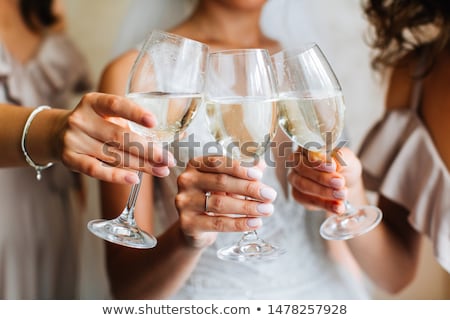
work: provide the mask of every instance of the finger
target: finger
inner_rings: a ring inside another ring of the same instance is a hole
[[[243,199],[237,199],[234,197],[212,194],[209,198],[207,202],[207,207],[210,212],[222,214],[241,214],[249,216],[268,216],[272,214],[274,210],[274,207],[272,203],[264,203],[256,201]]]
[[[319,207],[311,205],[305,204],[303,204],[304,208],[309,211],[323,211],[323,209]]]
[[[226,174],[212,173],[201,173],[195,170],[187,170],[178,177],[178,181],[179,190],[188,190],[194,187],[205,192],[209,191],[214,192],[224,192],[246,196],[261,201],[266,202],[275,200],[277,195],[276,191],[270,187],[258,181],[254,181],[241,179]]]
[[[117,167],[128,168],[143,171],[154,175],[161,176],[167,176],[169,173],[169,169],[167,165],[162,165],[161,163],[155,164],[146,161],[141,157],[136,156],[135,154],[129,153],[123,150],[105,144],[101,144],[101,151],[92,153],[91,155],[101,160],[111,166]],[[99,150],[100,147],[95,149],[95,150]]]
[[[316,196],[318,196],[332,200],[344,200],[347,195],[347,189],[345,188],[339,189],[335,189],[329,186],[325,186],[321,184],[316,181],[291,172],[288,176],[288,180],[294,188],[305,194]]]
[[[242,166],[240,165],[239,161],[222,156],[207,156],[203,157],[198,157],[193,159],[188,162],[188,167],[197,169],[202,172],[217,173],[221,173],[243,179],[252,180],[260,180],[262,177],[262,170],[263,166],[250,167]]]
[[[302,164],[298,165],[300,166],[295,167],[292,174],[295,174],[313,181],[325,187],[328,187],[336,189],[342,189],[345,185],[345,180],[342,175],[336,172],[327,172],[308,167]]]
[[[312,206],[316,208],[320,208],[324,210],[338,214],[344,213],[345,207],[343,201],[337,200],[331,200],[325,199],[318,197],[313,196],[303,193],[299,190],[293,189],[292,194],[296,201],[305,205]]]
[[[242,232],[256,230],[262,226],[262,218],[250,218],[248,217],[234,218],[223,216],[210,216],[203,214],[187,215],[185,214],[180,217],[183,229],[190,230],[197,230],[197,232]]]
[[[185,205],[198,212],[212,212],[216,214],[239,214],[249,216],[268,216],[272,214],[274,210],[273,204],[250,200],[240,199],[225,195],[212,193],[207,199],[205,194],[197,192],[197,195],[187,195]]]
[[[85,174],[89,176],[100,180],[109,182],[113,183],[126,184],[135,184],[139,182],[139,179],[137,173],[124,169],[107,166],[95,158],[84,155],[73,153],[66,156],[66,160],[64,162],[71,170]]]
[[[104,166],[122,168],[126,168],[143,171],[150,174],[160,177],[166,177],[170,172],[167,166],[154,166],[147,162],[143,159],[131,154],[99,142],[84,134],[79,134],[76,139],[72,136],[66,137],[66,142],[73,147],[69,150],[71,151],[65,150],[62,155],[63,162],[69,163],[75,159],[80,160],[92,158],[99,160],[100,165]],[[75,154],[82,155],[86,155],[86,157],[76,157]]]
[[[67,167],[76,172],[79,172],[100,180],[115,183],[135,184],[139,182],[139,179],[136,171],[131,171],[127,168],[113,167],[93,157],[88,156],[84,154],[79,154],[73,153],[70,155],[66,155],[64,163]],[[165,177],[170,174],[170,170],[166,167],[151,167],[145,171],[145,172],[158,177]]]
[[[299,149],[299,151],[295,152],[293,156],[295,160],[294,163],[296,164],[294,168],[300,167],[304,169],[305,168],[314,169],[327,172],[335,172],[337,169],[337,165],[335,159],[329,158],[324,154],[319,152],[308,151],[305,149]]]
[[[134,102],[124,97],[100,93],[89,93],[82,98],[81,103],[91,106],[97,114],[103,117],[121,117],[147,127],[153,127],[157,122],[153,114],[143,108]]]
[[[144,166],[147,162],[153,166],[167,166],[171,167],[175,166],[175,161],[173,155],[167,150],[163,148],[161,144],[157,143],[153,143],[147,139],[117,124],[98,117],[90,120],[92,121],[85,121],[82,116],[73,115],[69,118],[69,122],[73,131],[69,131],[66,138],[71,139],[73,144],[81,138],[79,136],[81,132],[85,135],[102,143],[102,148],[107,152],[111,148],[126,152],[140,158]]]

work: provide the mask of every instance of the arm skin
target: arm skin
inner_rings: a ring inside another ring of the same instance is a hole
[[[240,167],[236,161],[230,166],[220,157],[205,158],[200,157],[190,161],[185,170],[178,178],[178,193],[175,199],[167,199],[175,203],[181,218],[159,237],[157,246],[149,250],[142,250],[106,243],[107,266],[112,292],[115,298],[124,299],[162,299],[170,297],[182,286],[194,269],[204,249],[215,241],[217,232],[238,232],[254,230],[261,226],[261,215],[270,215],[273,210],[271,203],[276,195],[275,191],[262,184],[259,180],[262,175],[261,169]],[[131,52],[120,57],[106,68],[102,76],[101,91],[119,94],[123,94],[128,71],[137,53]],[[138,225],[147,232],[152,233],[152,214],[164,214],[164,212],[153,213],[153,178],[145,174],[136,206],[135,215]],[[130,189],[122,185],[101,183],[101,201],[103,218],[115,218],[122,210]],[[213,212],[221,214],[240,212],[248,216],[239,218],[206,215],[204,211],[205,191],[212,191],[208,206]],[[247,196],[260,201],[258,202],[232,196],[234,194]],[[261,209],[266,213],[261,213]]]
[[[215,241],[216,232],[238,232],[257,229],[261,224],[260,219],[254,217],[261,215],[255,211],[255,202],[227,196],[226,192],[232,190],[234,194],[250,196],[257,199],[262,197],[254,192],[263,186],[258,179],[258,174],[250,174],[235,164],[232,168],[215,167],[209,168],[193,166],[192,162],[178,178],[178,193],[175,199],[167,199],[176,203],[180,219],[159,238],[156,248],[144,251],[107,244],[107,264],[111,286],[114,296],[118,298],[155,298],[159,299],[169,297],[182,286],[195,267],[205,247]],[[231,3],[220,1],[206,1],[200,0],[195,12],[184,22],[170,30],[170,32],[203,42],[215,49],[260,47],[279,48],[277,43],[263,35],[259,23],[263,1]],[[123,95],[128,72],[138,52],[127,53],[112,64],[108,66],[102,78],[101,91]],[[102,212],[105,217],[114,217],[121,212],[125,204],[129,189],[120,186],[103,183],[101,187],[102,203]],[[138,224],[151,233],[153,186],[152,179],[146,175],[138,199],[136,217]],[[236,219],[220,216],[210,217],[204,213],[205,190],[214,192],[209,199],[209,203],[216,213],[226,213],[232,209],[250,216]],[[199,163],[208,163],[207,159],[197,159]],[[269,203],[264,203],[266,210],[270,207]],[[265,202],[274,200],[260,199]],[[157,212],[153,214],[165,214]]]
[[[270,199],[264,196],[270,188],[262,184],[254,173],[257,169],[240,167],[236,160],[231,167],[222,157],[199,158],[191,160],[184,172],[178,177],[178,194],[174,200],[181,218],[158,238],[158,244],[154,249],[146,250],[134,249],[107,243],[107,265],[113,293],[116,298],[125,299],[167,299],[183,285],[195,267],[204,249],[215,241],[217,232],[238,232],[254,230],[263,225],[259,216],[270,215],[273,210],[271,203],[276,195],[273,190]],[[127,191],[111,184],[102,183],[102,212],[105,217],[113,217],[124,205]],[[151,232],[151,184],[147,181],[143,181],[144,193],[141,193],[136,210],[137,223],[146,231]],[[208,201],[210,210],[221,215],[211,216],[204,213],[205,190],[211,190],[212,194]],[[222,215],[236,212],[243,212],[244,218],[233,218]],[[251,201],[231,196],[236,194],[247,196],[260,201]],[[258,206],[263,206],[265,213],[258,212]],[[223,164],[218,166],[210,165],[219,161]]]
[[[419,263],[421,238],[420,234],[412,228],[408,221],[409,212],[403,207],[380,195],[378,205],[383,213],[383,219],[379,227],[358,239],[348,241],[348,245],[356,259],[361,266],[377,285],[391,293],[398,293],[408,285],[415,277]],[[407,108],[410,104],[410,97],[412,96],[413,84],[411,80],[409,64],[405,66],[395,68],[391,75],[386,100],[386,109]],[[354,195],[354,199],[362,199],[364,191],[361,183]]]
[[[392,293],[396,293],[402,290],[414,279],[418,266],[421,240],[420,236],[410,225],[407,219],[409,212],[404,208],[380,196],[378,206],[383,211],[383,219],[378,227],[366,234],[344,242],[348,247],[359,265],[375,284],[386,291]],[[352,204],[357,205],[367,204],[366,194],[361,177],[361,164],[354,154],[348,149],[344,149],[341,155],[348,165],[344,167],[334,166],[338,169],[330,173],[324,172],[302,165],[295,169],[290,175],[290,180],[293,187],[293,195],[297,201],[303,204],[322,208],[334,213],[339,213],[342,209],[342,200],[334,198],[332,192],[336,190],[344,192]],[[400,108],[408,105],[411,94],[411,81],[407,81],[407,69],[396,69],[391,76],[391,80],[386,102],[387,108]],[[338,187],[333,187],[330,182],[331,178],[341,178],[346,182]]]
[[[248,229],[247,221],[229,218],[213,218],[205,215],[202,211],[204,200],[204,191],[209,189],[200,186],[209,178],[201,169],[188,167],[178,180],[179,192],[175,200],[181,218],[158,238],[158,244],[155,249],[147,250],[132,249],[107,242],[107,268],[113,294],[118,299],[163,299],[171,296],[183,285],[195,267],[202,253],[203,249],[215,240],[215,231],[242,231]],[[379,286],[391,292],[399,291],[412,277],[406,270],[410,269],[411,259],[416,259],[416,254],[409,254],[417,245],[410,242],[411,232],[403,230],[404,224],[400,218],[393,221],[390,214],[379,227],[367,234],[346,242],[361,267]],[[336,190],[344,192],[354,204],[367,204],[361,178],[361,167],[359,161],[349,150],[345,150],[343,157],[349,165],[344,168],[336,167],[334,171],[326,172],[304,166],[294,169],[289,178],[294,188],[294,196],[299,202],[324,208],[332,212],[338,212],[343,199],[335,199],[332,192]],[[128,71],[138,52],[130,52],[112,62],[103,73],[100,90],[107,93],[123,95]],[[108,183],[101,183],[102,215],[106,218],[114,218],[120,213],[125,205],[129,191],[129,187]],[[152,234],[153,196],[153,181],[151,176],[145,175],[143,179],[141,189],[136,208],[136,219],[141,228]],[[331,185],[331,178],[342,178],[342,185],[336,188]],[[216,195],[214,202],[218,200],[218,212],[227,207]],[[217,185],[229,185],[214,177]],[[245,188],[233,193],[245,194]],[[381,202],[386,215],[388,208]],[[249,211],[249,215],[257,213]],[[237,212],[247,212],[243,209]]]
[[[390,293],[396,293],[403,289],[414,277],[418,262],[420,238],[408,223],[406,210],[382,197],[381,197],[378,204],[383,213],[383,220],[376,228],[365,234],[343,242],[347,245],[356,261],[362,269],[376,285]],[[327,172],[318,170],[303,164],[307,161],[303,161],[289,174],[289,179],[293,188],[293,196],[299,203],[324,209],[334,214],[343,212],[343,199],[334,197],[333,191],[341,191],[354,206],[367,204],[366,194],[361,178],[361,166],[359,161],[349,149],[342,149],[341,156],[348,166]],[[337,179],[344,181],[338,186],[332,184],[332,179]]]
[[[261,221],[255,221],[249,228],[249,220],[259,215],[249,202],[222,196],[226,192],[258,198],[258,194],[247,191],[262,187],[255,181],[251,181],[245,186],[239,186],[247,176],[237,171],[227,172],[222,168],[214,168],[213,176],[205,168],[189,165],[178,179],[179,191],[175,200],[180,219],[158,238],[158,244],[156,248],[149,250],[134,249],[107,243],[107,267],[113,295],[121,299],[162,299],[170,297],[183,285],[195,267],[202,253],[203,249],[215,241],[216,232],[242,231],[259,228]],[[381,198],[379,204],[384,213],[384,219],[378,227],[366,234],[345,242],[358,263],[368,276],[380,287],[389,292],[397,292],[406,286],[414,276],[417,267],[420,239],[408,224],[405,210]],[[322,208],[333,213],[339,213],[343,207],[343,198],[347,197],[354,205],[367,204],[364,187],[361,178],[361,166],[359,161],[349,149],[343,149],[341,155],[349,166],[341,167],[336,164],[332,169],[314,168],[304,165],[303,161],[289,174],[289,180],[293,188],[293,196],[300,203]],[[121,57],[106,68],[102,76],[101,91],[116,94],[123,94],[128,72],[138,52],[130,52]],[[101,183],[101,197],[103,218],[115,218],[124,207],[129,190],[126,186],[107,183]],[[143,181],[136,209],[136,218],[139,225],[148,232],[152,233],[153,197],[153,178],[146,175]],[[249,214],[250,218],[237,219],[221,217],[211,217],[204,214],[204,191],[215,191],[209,201],[217,213],[242,212]],[[336,198],[332,191],[341,191],[343,196]],[[221,190],[211,190],[212,185],[221,187]],[[240,206],[239,210],[231,210],[229,206]],[[336,178],[341,182],[333,185]],[[240,205],[230,202],[241,201]],[[234,186],[238,189],[230,191]],[[241,180],[234,180],[235,176]]]
[[[174,225],[158,239],[158,244],[154,249],[148,250],[131,249],[106,242],[107,262],[107,267],[113,295],[117,298],[124,299],[143,299],[147,298],[158,299],[164,298],[176,291],[178,287],[182,285],[195,266],[197,261],[201,254],[202,249],[194,249],[187,245],[178,225]],[[102,76],[99,89],[103,92],[124,95],[128,72],[138,53],[133,51],[125,54],[106,67]],[[103,217],[108,218],[114,218],[121,212],[125,205],[130,190],[127,186],[102,182],[101,187],[101,201]],[[138,225],[147,232],[152,233],[153,197],[153,178],[149,175],[144,175],[136,207],[135,215]]]
[[[123,157],[119,158],[115,155],[126,155],[130,160],[127,166],[135,170],[139,170],[160,176],[164,176],[169,173],[167,166],[173,166],[174,162],[172,157],[163,158],[162,150],[145,150],[144,154],[136,154],[136,151],[124,144],[124,135],[129,135],[134,139],[145,141],[120,123],[125,120],[119,118],[126,118],[147,126],[151,126],[155,124],[154,116],[137,105],[121,97],[97,93],[88,93],[82,97],[77,106],[72,110],[52,109],[43,111],[36,115],[29,128],[26,143],[27,151],[35,163],[40,164],[60,161],[70,169],[100,179],[117,183],[130,184],[135,183],[138,175],[124,168]],[[0,159],[0,167],[10,167],[27,165],[20,146],[23,127],[33,108],[19,107],[0,103],[0,146],[3,155]],[[111,166],[105,164],[110,162]]]

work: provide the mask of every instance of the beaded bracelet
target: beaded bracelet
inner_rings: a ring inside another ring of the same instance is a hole
[[[25,145],[25,143],[29,128],[36,115],[42,111],[48,109],[52,109],[48,106],[39,106],[31,112],[31,113],[28,117],[23,129],[21,140],[21,148],[26,160],[28,164],[36,170],[36,178],[39,182],[40,181],[42,177],[42,171],[52,166],[53,164],[52,162],[48,163],[45,165],[38,165],[32,160],[27,151]]]

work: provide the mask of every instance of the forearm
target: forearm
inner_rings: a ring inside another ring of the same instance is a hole
[[[389,208],[385,206],[381,205],[382,211],[384,211],[384,218],[380,224],[373,230],[365,234],[346,241],[353,255],[358,263],[364,271],[375,284],[382,289],[392,293],[396,293],[405,287],[412,279],[414,275],[418,257],[418,238],[408,225],[406,218],[399,219],[397,218],[393,221],[392,217],[398,217],[402,214],[399,209]],[[356,205],[364,205],[366,202],[364,189],[361,182],[360,186],[349,192],[349,200]]]
[[[21,148],[21,139],[23,130],[27,119],[33,110],[33,108],[27,108],[1,104],[0,107],[0,128],[3,128],[0,132],[0,146],[3,155],[0,159],[0,167],[4,167],[23,166],[27,164]],[[66,111],[54,109],[49,110],[45,110],[36,115],[29,128],[25,146],[29,155],[36,164],[46,164],[46,163],[59,160],[56,156],[56,133],[57,131],[56,124],[60,122],[55,120],[64,115]]]
[[[114,297],[120,299],[164,299],[168,298],[180,289],[193,271],[203,250],[191,247],[186,241],[177,222],[172,227],[165,232],[162,236],[158,238],[158,244],[155,248],[148,250],[136,250],[125,248],[118,248],[114,245],[109,245],[110,254],[108,256],[109,276]]]
[[[412,280],[414,273],[409,272],[411,265],[411,261],[405,254],[405,248],[400,245],[395,237],[392,236],[384,223],[381,223],[377,228],[369,233],[347,241],[347,243],[353,255],[360,266],[367,275],[376,286],[390,293],[396,293],[400,291]]]
[[[379,206],[383,213],[383,221],[372,230],[367,233],[345,241],[358,264],[376,285],[390,292],[397,292],[408,284],[413,277],[417,266],[419,237],[409,224],[407,219],[408,213],[398,205],[390,204],[381,196]],[[318,206],[328,211],[332,214],[343,214],[345,210],[343,203],[344,198],[354,207],[364,206],[368,204],[366,193],[361,176],[361,163],[349,148],[343,148],[338,156],[345,162],[337,161],[337,172],[330,169],[326,170],[319,170],[307,165],[301,160],[289,176],[293,189],[294,198],[301,203]],[[300,158],[305,156],[299,153]],[[348,165],[340,165],[344,162]]]

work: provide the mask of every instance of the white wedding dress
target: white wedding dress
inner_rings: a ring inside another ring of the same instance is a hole
[[[219,234],[217,241],[203,253],[195,269],[181,289],[171,299],[370,299],[369,291],[363,278],[331,258],[327,242],[320,237],[319,229],[325,214],[316,212],[307,212],[286,193],[275,168],[268,166],[265,171],[263,181],[278,191],[274,215],[263,220],[264,224],[258,232],[261,238],[271,243],[277,244],[286,250],[286,254],[273,261],[252,264],[221,261],[217,258],[216,251],[223,246],[236,242],[241,235],[237,233],[225,233]],[[314,20],[312,10],[320,11],[316,7],[326,4],[336,7],[332,14],[338,10],[346,12],[353,22],[361,20],[361,14],[358,2],[350,0],[337,3],[329,0],[314,1],[298,0],[269,0],[264,11],[262,25],[267,34],[277,39],[286,47],[309,41],[317,41],[326,51],[331,52],[330,61],[347,61],[346,65],[341,63],[336,66],[341,80],[347,81],[345,71],[349,69],[347,64],[361,62],[361,56],[368,60],[368,53],[358,50],[366,45],[362,42],[357,50],[344,50],[338,52],[330,49],[340,47],[346,35],[330,33],[330,26],[338,19],[328,19],[326,13],[320,15],[320,19]],[[195,1],[165,0],[167,1],[135,0],[130,8],[130,12],[124,22],[114,53],[118,54],[141,42],[147,32],[155,28],[169,28],[184,19],[192,11]],[[173,203],[177,189],[176,178],[182,169],[178,168],[168,178],[156,179],[155,192],[155,213],[157,229],[161,232],[177,219],[178,215]],[[204,114],[198,114],[189,130],[202,145],[212,140],[206,130]],[[360,71],[358,85],[364,85],[368,83],[361,78],[368,75]],[[345,52],[353,52],[353,57],[338,57]],[[368,90],[353,90],[349,88],[347,93],[366,92]],[[190,156],[182,153],[178,156],[184,161]],[[356,28],[354,23],[347,28],[353,32]],[[162,16],[166,17],[164,24],[158,24]],[[360,99],[367,106],[367,96]],[[202,154],[199,146],[196,150],[197,155]],[[350,101],[359,99],[347,96]],[[135,21],[147,21],[138,25]],[[171,18],[167,17],[168,12],[172,13]],[[361,105],[357,100],[355,106]]]
[[[216,253],[217,249],[236,242],[242,234],[236,233],[220,233],[216,242],[203,253],[196,268],[180,291],[171,298],[176,299],[368,299],[369,295],[363,281],[330,257],[326,243],[319,234],[319,228],[324,218],[323,212],[308,212],[288,195],[279,180],[276,168],[268,165],[264,173],[263,182],[276,189],[278,196],[274,203],[275,211],[271,217],[263,218],[263,226],[258,232],[261,238],[270,243],[277,244],[288,252],[271,262],[245,263],[229,262],[218,259]],[[155,191],[156,215],[158,228],[160,233],[177,219],[177,212],[172,201],[177,191],[176,177],[183,169],[179,168],[167,178],[156,180]],[[187,161],[189,151],[191,156],[204,154],[203,146],[213,139],[207,131],[205,113],[202,108],[187,131],[201,144],[193,149],[181,148],[176,151],[179,165]]]

